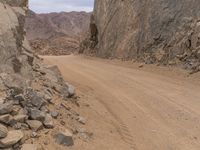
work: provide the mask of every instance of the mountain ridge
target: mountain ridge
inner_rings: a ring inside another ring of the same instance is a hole
[[[45,55],[56,55],[67,54],[78,50],[80,43],[81,39],[87,34],[88,30],[89,23],[91,13],[83,12],[85,11],[77,12],[74,11],[70,12],[55,12],[38,14],[31,10],[28,10],[28,15],[26,19],[26,23],[25,27],[27,32],[27,37],[31,44],[33,49],[40,54]]]

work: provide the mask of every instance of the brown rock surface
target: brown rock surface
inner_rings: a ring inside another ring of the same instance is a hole
[[[139,0],[132,1],[124,0],[115,1],[111,0],[107,0],[103,1],[95,0],[94,15],[91,25],[96,26],[98,31],[98,41],[94,49],[95,54],[100,57],[109,58],[137,59],[147,63],[176,64],[184,64],[185,68],[196,69],[199,64],[199,58],[197,58],[197,53],[200,47],[199,32],[200,34],[200,25],[199,21],[200,17],[199,8],[200,3],[199,0],[194,0],[190,1],[186,0],[181,1],[167,0],[157,0],[153,1]],[[90,37],[94,36],[92,32]]]
[[[37,144],[41,145],[40,141],[31,141],[35,138],[39,138],[47,135],[49,131],[53,130],[53,120],[57,125],[60,121],[59,118],[54,120],[50,115],[51,111],[57,109],[55,108],[65,101],[68,105],[69,101],[74,101],[76,97],[72,97],[68,94],[71,93],[60,72],[56,67],[48,67],[44,65],[39,57],[33,53],[26,39],[24,27],[25,21],[25,15],[27,14],[28,6],[27,7],[28,0],[0,0],[0,28],[1,26],[0,35],[0,104],[0,121],[4,126],[1,127],[0,148],[16,149],[20,149],[22,144],[27,143]],[[68,120],[69,126],[73,129],[76,122],[72,123],[72,119],[76,115],[72,113],[71,117],[63,117],[63,119]],[[45,128],[51,128],[46,134],[45,129],[32,133],[32,129],[38,128],[42,127],[44,122]],[[32,122],[30,124],[30,119],[33,121],[40,120],[39,126],[38,126]],[[59,87],[60,93],[55,90],[54,87]],[[64,108],[60,108],[62,112]]]
[[[3,139],[0,140],[0,148],[6,148],[15,144],[20,141],[23,137],[24,136],[22,132],[23,131],[16,130],[12,130],[14,131],[9,131],[7,136]]]

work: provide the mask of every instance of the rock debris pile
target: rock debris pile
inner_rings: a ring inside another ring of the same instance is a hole
[[[66,146],[70,146],[74,144],[73,139],[73,132],[72,132],[66,128],[66,121],[70,120],[78,120],[79,114],[72,110],[67,104],[69,99],[74,100],[75,88],[64,81],[61,74],[56,66],[46,66],[42,64],[40,58],[33,54],[26,39],[24,28],[25,16],[28,10],[28,0],[0,0],[0,75],[0,149],[11,149],[16,150],[20,149],[25,150],[31,149],[36,150],[45,148],[39,148],[35,144],[43,145],[36,140],[37,137],[40,142],[39,136],[48,135],[49,132],[55,128],[55,133],[50,137],[54,138],[54,142]],[[67,116],[68,120],[64,118],[61,113],[64,111]],[[62,126],[63,130],[59,130],[60,126]],[[49,142],[44,142],[46,146]],[[58,99],[61,101],[54,101]]]

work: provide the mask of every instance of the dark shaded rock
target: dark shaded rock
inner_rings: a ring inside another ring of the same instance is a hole
[[[23,89],[18,87],[10,87],[9,92],[9,97],[12,97],[14,100],[18,100],[15,98],[18,94],[19,95],[23,93]]]
[[[38,120],[39,121],[44,122],[46,114],[43,112],[37,109],[30,109],[29,112],[30,110],[29,114],[30,112],[30,118],[34,120]]]
[[[55,142],[61,145],[66,146],[73,146],[74,144],[74,142],[72,136],[73,136],[71,132],[68,130],[64,131],[66,132],[62,132],[55,134],[57,135],[54,135]]]
[[[23,94],[19,94],[19,95],[14,96],[14,100],[20,101],[18,102],[20,103],[22,102],[25,101],[24,95]]]
[[[12,112],[13,107],[13,103],[12,102],[8,102],[6,103],[5,103],[1,105],[0,106],[0,115],[7,114],[11,112]]]
[[[40,96],[40,94],[36,92],[31,89],[29,90],[28,91],[26,95],[26,97],[35,108],[36,106],[39,110],[44,104],[45,106],[45,101],[42,96],[41,94]]]

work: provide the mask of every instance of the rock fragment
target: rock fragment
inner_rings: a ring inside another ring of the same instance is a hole
[[[78,116],[77,119],[78,122],[84,125],[86,124],[86,119],[84,117]]]
[[[42,95],[38,95],[40,94],[34,91],[30,91],[32,90],[28,91],[27,97],[33,106],[37,107],[39,110],[44,104],[45,106],[45,102],[43,98],[42,99]]]
[[[53,112],[52,110],[51,115],[54,119],[58,119],[57,118],[59,114],[58,112],[54,111]]]
[[[0,138],[5,138],[7,135],[8,131],[7,127],[3,126],[5,125],[0,124]]]
[[[0,106],[0,115],[8,114],[8,113],[12,112],[13,104],[12,102],[9,102],[5,103],[1,105]]]
[[[0,123],[9,124],[12,119],[12,116],[9,114],[4,114],[6,115],[1,115],[0,118]]]
[[[71,132],[70,131],[66,129],[64,132],[60,132],[54,135],[55,142],[61,145],[66,146],[73,146],[74,144],[73,137],[71,136],[73,136]]]
[[[37,138],[38,136],[37,132],[32,132],[31,137],[33,138]]]
[[[144,67],[144,63],[140,63],[142,64],[138,64],[140,65],[137,67],[142,68]]]
[[[14,131],[9,131],[6,137],[2,139],[0,139],[0,148],[6,148],[11,146],[19,142],[23,137],[24,136],[22,131],[18,130],[12,130]]]
[[[24,123],[28,118],[28,116],[26,115],[17,115],[12,118],[17,122]]]
[[[75,95],[75,90],[74,86],[73,86],[69,84],[67,84],[68,89],[69,97],[71,97]]]
[[[45,113],[37,109],[30,109],[30,115],[31,119],[36,120],[43,122],[44,122],[46,114],[45,116]]]
[[[43,126],[41,122],[37,120],[28,120],[27,123],[30,128],[34,131],[36,132],[42,129],[43,127]]]
[[[52,118],[50,114],[46,114],[45,119],[43,123],[45,127],[51,129],[49,128],[54,128],[53,118]]]

